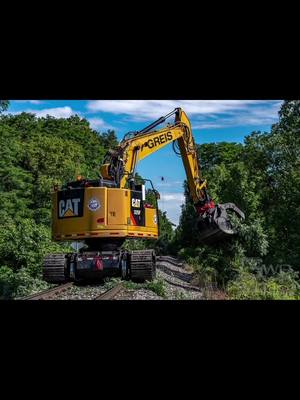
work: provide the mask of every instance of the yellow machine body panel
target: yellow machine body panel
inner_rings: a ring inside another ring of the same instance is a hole
[[[52,193],[52,236],[54,240],[59,241],[70,240],[75,241],[90,238],[102,238],[135,237],[153,239],[158,237],[158,229],[157,210],[154,208],[146,208],[141,197],[141,192],[133,191],[126,189],[99,187],[89,187],[82,189],[72,189],[63,191],[56,191]]]
[[[128,190],[124,190],[116,189],[112,188],[107,190],[107,202],[108,206],[107,215],[107,225],[109,226],[120,227],[121,230],[127,223],[128,211]]]
[[[130,225],[128,227],[128,235],[131,237],[146,237],[151,239],[159,237],[158,236],[158,231],[157,216],[156,209],[146,208],[145,209],[145,227],[136,225],[135,224],[131,217],[130,221]]]

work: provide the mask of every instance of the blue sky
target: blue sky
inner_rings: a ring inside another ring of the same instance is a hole
[[[139,130],[160,117],[167,114],[176,107],[182,107],[186,112],[191,120],[194,137],[197,143],[204,143],[225,141],[242,143],[245,136],[256,130],[269,132],[272,124],[278,121],[278,112],[283,100],[134,100],[12,100],[8,113],[18,113],[23,111],[35,113],[38,117],[49,115],[60,118],[67,118],[75,114],[88,120],[92,128],[100,132],[114,129],[120,141],[126,132],[133,130]],[[185,173],[180,158],[175,155],[170,145],[141,162],[138,166],[137,170],[143,177],[151,179],[161,195],[160,207],[163,211],[167,211],[168,216],[174,224],[178,223],[180,212],[180,206],[183,201],[183,182],[185,178]],[[164,181],[160,180],[163,175]]]

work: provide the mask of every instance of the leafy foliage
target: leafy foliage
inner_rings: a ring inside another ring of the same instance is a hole
[[[25,267],[21,269],[17,272],[13,272],[13,270],[5,265],[0,268],[0,299],[5,299],[23,297],[30,294],[39,292],[40,291],[49,288],[48,284],[40,279],[32,277]]]
[[[233,202],[247,214],[245,223],[235,222],[239,234],[231,241],[209,247],[201,245],[197,238],[196,214],[191,201],[187,187],[185,186],[186,201],[182,208],[180,223],[175,233],[174,250],[193,265],[197,276],[203,280],[211,279],[211,267],[215,272],[215,276],[219,285],[226,286],[234,298],[292,298],[297,297],[296,283],[298,278],[292,273],[300,270],[300,100],[284,101],[279,114],[279,122],[273,125],[270,133],[254,132],[246,138],[243,145],[235,143],[215,143],[198,146],[203,174],[209,182],[209,192],[217,203]],[[262,265],[276,267],[273,274],[259,281],[257,274]],[[287,272],[279,270],[283,264],[288,265],[291,271]]]
[[[18,115],[0,115],[0,139],[2,151],[0,161],[0,200],[1,204],[0,215],[1,220],[0,233],[0,296],[9,297],[19,295],[24,295],[38,287],[44,288],[45,283],[41,281],[42,260],[45,255],[52,252],[61,252],[70,249],[64,245],[60,245],[51,241],[51,190],[54,184],[62,184],[73,179],[79,174],[93,178],[97,177],[99,167],[108,148],[113,147],[118,143],[115,133],[111,131],[100,134],[90,128],[88,121],[75,116],[65,119],[58,119],[48,116],[44,118],[37,118],[34,114],[22,113]]]
[[[2,111],[6,111],[8,109],[9,105],[9,101],[7,100],[0,100],[0,114]]]
[[[300,300],[300,286],[294,275],[286,272],[282,272],[279,274],[268,279],[260,279],[253,274],[246,271],[243,271],[236,280],[230,282],[228,286],[228,292],[231,298],[231,299],[242,300],[246,300],[250,299],[255,300]]]
[[[11,218],[7,218],[1,227],[0,234],[0,254],[1,264],[8,266],[14,271],[17,271],[25,267],[32,277],[39,277],[41,272],[41,263],[43,258],[47,253],[63,251],[63,247],[51,241],[50,232],[49,228],[46,226],[41,224],[37,224],[31,219],[25,219],[15,222]]]

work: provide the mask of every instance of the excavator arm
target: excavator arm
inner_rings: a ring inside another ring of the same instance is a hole
[[[215,205],[208,193],[206,180],[201,177],[200,164],[198,159],[197,150],[192,132],[191,124],[185,112],[181,108],[177,108],[164,117],[160,118],[142,130],[137,132],[131,132],[126,135],[120,143],[117,149],[109,152],[106,157],[105,162],[101,167],[101,174],[104,179],[108,179],[114,181],[119,188],[126,188],[134,178],[136,167],[138,162],[151,155],[171,143],[177,142],[180,154],[185,170],[190,194],[199,217],[198,225],[200,238],[209,243],[214,240],[234,233],[227,211],[232,211],[241,218],[244,218],[244,214],[235,205],[231,203]],[[173,115],[175,115],[175,122],[161,129],[157,130],[154,129]]]
[[[108,155],[109,161],[101,166],[101,175],[106,179],[110,179],[115,180],[120,188],[125,188],[128,182],[134,175],[136,166],[138,162],[163,148],[173,142],[177,141],[184,166],[191,195],[195,203],[204,196],[202,189],[206,187],[206,181],[201,179],[196,147],[192,133],[190,121],[185,113],[182,109],[178,108],[166,116],[161,118],[142,130],[134,133],[125,135],[117,150]],[[166,121],[171,115],[175,115],[175,123],[159,130],[152,130],[158,125]]]

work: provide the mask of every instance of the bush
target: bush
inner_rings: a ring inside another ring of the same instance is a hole
[[[1,267],[0,268],[0,297],[3,298],[10,298],[13,293],[15,292],[17,285],[16,279],[16,275],[9,267],[3,266]]]
[[[300,286],[296,279],[295,273],[287,272],[282,272],[270,278],[260,278],[250,272],[242,271],[234,281],[228,282],[227,291],[231,299],[240,300],[296,300],[300,299]]]
[[[193,258],[188,258],[188,265],[192,268],[194,275],[193,283],[201,287],[205,287],[215,285],[217,280],[217,273],[216,269],[211,266],[204,259],[203,261],[200,257],[197,257]]]
[[[33,278],[24,268],[20,269],[18,272],[14,273],[12,269],[6,266],[2,266],[0,269],[0,298],[5,299],[9,299],[18,297],[22,297],[49,288],[49,284],[37,278]]]
[[[165,285],[163,280],[161,279],[156,279],[152,281],[151,282],[147,281],[144,283],[138,283],[131,281],[123,281],[123,285],[128,289],[130,290],[134,290],[145,289],[150,290],[157,294],[158,296],[165,297],[166,295]]]
[[[22,268],[26,268],[26,269],[32,277],[40,277],[42,270],[42,260],[45,255],[54,252],[62,252],[67,249],[70,249],[64,245],[60,245],[51,241],[51,233],[50,228],[40,224],[36,224],[32,219],[23,219],[17,222],[13,221],[12,219],[8,218],[4,223],[0,230],[0,257],[2,265],[10,267],[13,271],[17,271]]]
[[[25,296],[48,287],[46,283],[42,281],[42,266],[43,258],[48,254],[54,252],[62,252],[70,250],[65,244],[60,245],[51,241],[51,237],[50,228],[41,224],[37,224],[31,219],[23,219],[17,222],[7,217],[0,229],[0,258],[1,262],[0,275],[0,296],[3,298],[9,298],[17,296]]]
[[[166,294],[164,282],[162,279],[156,279],[156,280],[146,283],[145,289],[146,288],[150,290],[151,290],[159,296],[164,297],[166,296]]]

